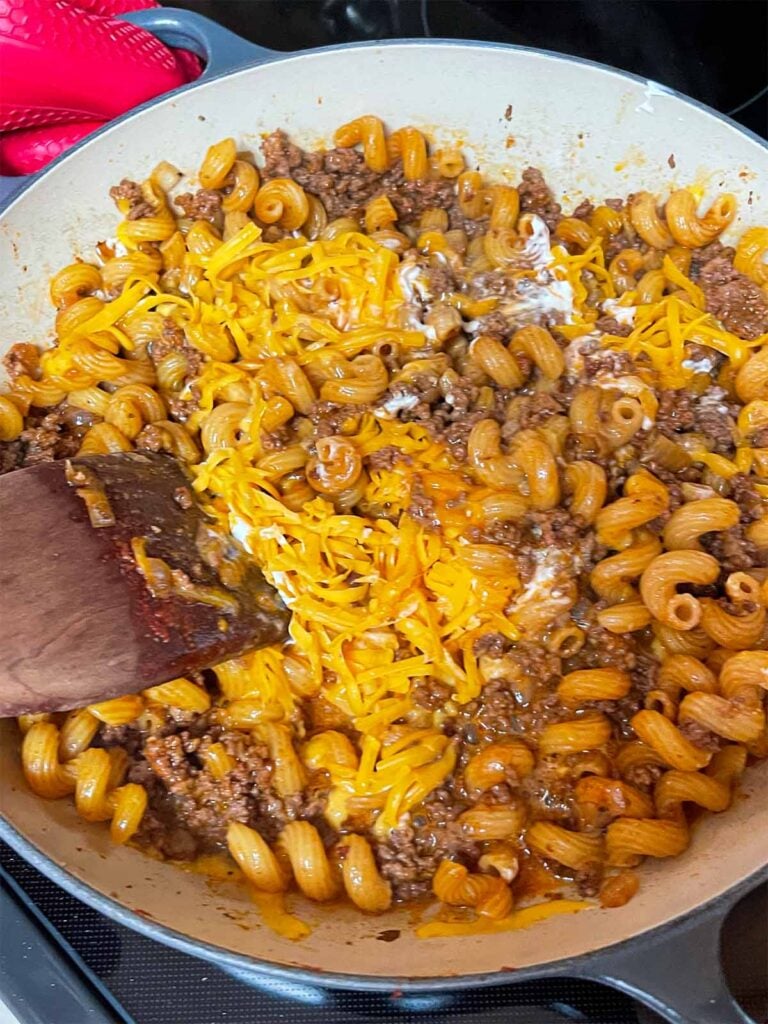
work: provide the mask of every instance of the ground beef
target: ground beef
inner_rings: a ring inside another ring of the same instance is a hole
[[[506,340],[511,336],[512,328],[506,317],[501,313],[497,312],[493,312],[477,319],[476,323],[477,325],[476,332],[478,336],[487,336],[502,341]]]
[[[143,199],[143,195],[140,184],[124,177],[119,184],[110,188],[109,195],[114,201],[127,200],[133,204]]]
[[[291,177],[292,171],[302,164],[303,154],[300,148],[291,142],[284,131],[278,130],[264,137],[260,147],[265,161],[264,174],[265,178],[280,177]]]
[[[457,290],[457,283],[454,275],[450,268],[446,264],[427,268],[426,276],[429,292],[434,300],[439,300],[445,295],[449,294]]]
[[[632,375],[636,372],[635,364],[628,352],[596,348],[592,350],[582,350],[584,365],[584,378],[589,380],[598,374],[604,374],[614,376]]]
[[[305,153],[292,143],[284,132],[278,131],[266,137],[261,147],[265,162],[264,178],[291,177],[307,191],[321,199],[330,219],[342,216],[360,217],[365,206],[374,196],[387,195],[402,221],[407,222],[419,216],[424,210],[438,207],[448,209],[454,204],[455,183],[451,178],[408,182],[404,179],[401,162],[397,161],[385,173],[376,173],[366,166],[362,153],[354,149],[334,149],[324,152]]]
[[[176,197],[174,201],[182,210],[185,217],[195,220],[204,220],[213,223],[217,220],[221,210],[222,197],[220,193],[210,189],[201,189],[193,193],[184,193]]]
[[[632,332],[634,328],[631,324],[621,323],[613,317],[609,316],[601,316],[595,323],[595,328],[602,333],[623,337],[629,336]]]
[[[521,526],[511,521],[494,520],[487,523],[482,528],[476,527],[470,528],[466,533],[466,537],[471,543],[482,544],[496,544],[504,546],[517,553],[523,545],[523,531]]]
[[[204,359],[203,354],[187,342],[183,329],[173,320],[169,317],[164,319],[160,338],[152,340],[148,347],[148,353],[155,366],[167,355],[178,350],[185,355],[187,364],[187,372],[185,377],[187,381],[198,375]]]
[[[278,797],[272,786],[272,768],[267,748],[243,733],[222,731],[218,728],[202,732],[197,727],[147,738],[129,773],[129,779],[147,786],[150,808],[138,836],[140,842],[154,846],[166,856],[185,858],[225,849],[227,824],[239,820],[256,829],[271,843],[287,822],[301,818],[320,825],[327,793],[324,779],[312,779],[304,793],[284,798]],[[236,762],[235,768],[222,779],[215,779],[205,767],[201,756],[209,744],[219,741]]]
[[[521,209],[526,212],[535,213],[543,219],[552,232],[561,218],[561,206],[554,201],[553,195],[540,170],[530,167],[523,170],[521,182],[518,187]]]
[[[527,513],[524,522],[528,532],[536,541],[535,546],[544,550],[561,549],[572,549],[576,547],[584,533],[583,522],[576,517],[572,517],[567,510],[560,508],[555,508],[544,511],[534,511]]]
[[[473,647],[473,652],[476,658],[485,655],[490,655],[494,657],[499,657],[511,649],[512,643],[502,634],[497,632],[484,634],[475,641]]]
[[[715,452],[726,454],[732,451],[735,443],[735,415],[737,410],[728,403],[726,392],[721,388],[712,388],[699,397],[686,391],[680,390],[675,391],[665,390],[660,393],[660,401],[656,419],[656,426],[664,435],[673,439],[677,433],[693,431],[704,434],[712,444]]]
[[[720,749],[721,743],[721,738],[697,722],[689,719],[684,721],[679,724],[680,731],[688,740],[696,746],[706,750],[715,752]]]
[[[23,374],[37,380],[39,372],[39,366],[40,352],[36,345],[28,343],[15,343],[1,360],[9,379],[13,381]]]
[[[161,452],[168,443],[168,436],[166,431],[161,427],[154,424],[149,424],[143,427],[135,439],[135,445],[137,449],[148,451],[156,453]]]
[[[320,438],[344,433],[343,427],[352,420],[356,422],[364,407],[347,404],[341,404],[328,401],[320,401],[313,404],[310,413],[310,417],[315,427],[315,437]]]
[[[561,707],[551,688],[561,676],[561,660],[543,647],[525,642],[517,642],[511,649],[500,655],[489,652],[484,656],[498,659],[498,676],[485,684],[478,699],[464,706],[462,714],[473,721],[481,732],[490,736],[519,735],[561,715],[570,713]]]
[[[727,357],[721,353],[709,347],[695,343],[687,343],[685,346],[685,357],[687,361],[700,364],[704,361],[710,365],[712,369],[702,370],[697,370],[696,373],[706,372],[709,376],[717,372],[725,361]]]
[[[521,412],[517,425],[518,429],[526,429],[538,427],[555,415],[561,415],[565,412],[565,408],[554,396],[544,393],[538,393],[527,398]],[[505,428],[514,421],[509,421],[502,426],[502,437],[507,438]]]
[[[449,228],[453,230],[460,230],[464,232],[469,240],[486,233],[488,229],[489,217],[481,217],[474,219],[465,216],[462,211],[457,199],[454,198],[450,207],[447,208],[449,219]]]
[[[374,840],[375,853],[381,873],[392,885],[395,901],[410,901],[431,895],[432,879],[441,860],[446,859],[456,860],[471,868],[475,866],[480,851],[479,844],[466,837],[456,819],[468,805],[457,797],[449,786],[444,786],[432,793],[426,800],[420,813],[413,816],[409,825],[391,831],[383,842]]]
[[[645,247],[642,243],[638,244],[637,239],[625,229],[612,236],[606,238],[604,249],[606,261],[610,261],[617,255],[624,250],[629,249],[637,249],[642,252]]]
[[[730,331],[747,340],[753,340],[768,331],[768,300],[758,284],[734,269],[730,255],[720,254],[703,265],[698,275],[698,282],[705,294],[706,308]]]
[[[662,390],[659,396],[659,405],[656,416],[656,427],[662,434],[673,439],[676,433],[691,431],[695,423],[695,416],[693,407],[694,396],[688,392],[680,390]]]
[[[634,688],[644,695],[657,686],[659,667],[659,663],[654,655],[638,643],[635,654],[635,665],[630,671]]]
[[[466,461],[467,455],[467,441],[473,427],[479,420],[499,415],[499,410],[474,409],[480,390],[470,378],[461,376],[448,383],[442,382],[436,374],[417,374],[407,383],[394,383],[380,401],[384,406],[389,401],[405,397],[418,398],[418,402],[400,410],[397,417],[404,422],[420,422],[429,430],[435,439],[443,443],[458,462]]]
[[[711,388],[695,400],[695,430],[705,435],[713,444],[713,451],[723,454],[728,454],[734,449],[736,437],[736,418],[739,409],[728,404],[726,392],[721,388]]]
[[[520,782],[520,790],[527,800],[535,818],[559,822],[563,825],[572,824],[575,819],[573,785],[574,780],[564,777],[556,760],[546,758],[541,760],[532,773]]]
[[[109,193],[110,197],[117,202],[123,200],[127,200],[129,204],[127,215],[127,220],[135,220],[154,215],[155,209],[153,205],[145,200],[141,185],[129,179],[123,178],[119,185],[110,188]]]
[[[725,246],[718,240],[707,245],[693,250],[691,256],[691,262],[689,274],[692,280],[698,282],[703,267],[718,257],[724,257],[731,262],[735,255],[735,249]]]
[[[591,216],[595,208],[593,203],[589,200],[585,199],[576,207],[571,215],[574,218],[586,220]]]
[[[400,449],[392,445],[387,445],[367,456],[367,462],[370,470],[392,470],[396,465],[402,461],[410,461],[408,456]]]
[[[484,686],[481,696],[475,707],[470,709],[480,731],[493,738],[510,734],[516,734],[520,731],[515,724],[519,707],[513,688],[512,680],[500,678],[492,680]]]
[[[439,529],[440,523],[434,499],[427,495],[419,479],[415,479],[411,485],[410,502],[408,509],[408,515],[426,529],[435,530]]]
[[[17,440],[10,442],[0,442],[0,475],[7,473],[19,468],[23,465],[24,449],[22,443]]]
[[[150,342],[149,351],[152,360],[156,363],[173,351],[183,350],[187,344],[183,329],[171,317],[166,317],[163,321],[160,339],[154,339]]]
[[[381,406],[386,408],[391,404],[398,409],[397,416],[400,420],[407,422],[429,420],[432,414],[432,404],[440,398],[441,394],[438,386],[439,380],[438,376],[430,374],[417,374],[407,382],[396,382],[390,386],[379,401]]]
[[[290,427],[286,426],[282,426],[270,432],[261,432],[261,445],[265,451],[278,451],[283,450],[291,443],[292,437],[292,433]]]
[[[154,205],[146,201],[144,201],[132,207],[127,214],[127,220],[132,221],[148,217],[154,216],[156,211]]]
[[[594,621],[587,624],[585,645],[569,664],[569,670],[588,668],[616,668],[630,673],[637,665],[637,657],[636,642],[633,634],[612,634]]]
[[[173,395],[164,396],[167,405],[169,409],[170,419],[183,423],[187,421],[191,415],[199,409],[200,396],[199,389],[193,384],[190,388],[190,398],[183,398]]]
[[[767,560],[766,553],[761,552],[756,545],[747,539],[744,525],[740,524],[729,529],[704,535],[702,539],[702,547],[720,562],[722,570],[726,574],[739,571],[747,571],[756,566],[764,566]]]
[[[761,518],[763,511],[763,500],[757,491],[753,482],[749,477],[742,474],[738,474],[729,480],[731,491],[731,498],[740,506],[742,523],[749,523]]]
[[[645,791],[651,791],[663,773],[668,769],[664,766],[654,764],[634,765],[627,770],[624,776],[625,780],[630,784]]]
[[[143,740],[142,732],[135,723],[116,726],[102,725],[94,744],[103,748],[120,747],[132,758],[137,755],[141,747]]]
[[[443,707],[453,694],[449,686],[431,677],[414,683],[411,692],[414,703],[418,706],[430,710],[435,710]]]
[[[445,209],[452,206],[456,187],[453,179],[441,179],[422,181],[398,181],[402,171],[398,165],[382,178],[381,185],[396,209],[400,220],[407,223],[417,218],[426,210],[438,208]]]
[[[443,401],[443,422],[454,422],[470,410],[478,396],[478,388],[471,378],[460,376],[438,390],[438,395]]]
[[[442,440],[455,461],[460,463],[466,461],[468,457],[468,439],[474,425],[482,419],[488,418],[488,412],[478,410],[467,414],[462,418],[456,420],[441,428],[434,430],[435,434]]]
[[[16,463],[8,465],[6,470],[35,465],[73,456],[79,450],[83,431],[73,425],[71,421],[62,411],[62,406],[42,415],[31,414],[25,418],[26,426],[15,443],[18,447],[5,450],[12,452],[12,456],[6,455],[6,459],[9,463],[13,457]]]

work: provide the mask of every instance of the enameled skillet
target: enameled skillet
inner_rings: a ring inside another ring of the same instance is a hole
[[[605,197],[692,183],[737,194],[740,210],[734,232],[768,219],[768,156],[765,143],[714,111],[656,84],[599,65],[538,50],[482,43],[423,40],[335,47],[284,56],[253,45],[190,12],[165,9],[130,16],[172,45],[183,45],[208,58],[207,71],[199,82],[138,109],[90,138],[20,189],[6,180],[7,198],[0,222],[4,272],[0,281],[1,345],[50,337],[52,315],[47,298],[50,273],[114,231],[115,213],[107,189],[123,176],[140,177],[163,158],[191,173],[210,142],[231,134],[256,151],[262,133],[283,126],[302,145],[327,140],[336,126],[363,113],[375,113],[391,125],[414,124],[432,130],[444,141],[461,142],[490,175],[534,164],[573,206],[584,196]],[[732,905],[767,873],[768,762],[748,772],[742,795],[725,815],[703,820],[686,855],[644,868],[641,892],[626,907],[558,917],[525,931],[458,939],[417,940],[408,913],[395,910],[373,920],[349,908],[305,907],[314,933],[299,945],[280,938],[261,925],[240,891],[211,887],[204,878],[149,859],[135,850],[110,846],[107,829],[80,821],[70,802],[43,802],[27,789],[20,773],[16,726],[0,721],[0,837],[56,882],[107,915],[157,940],[236,970],[331,985],[382,990],[442,990],[558,975],[599,979],[633,994],[675,1024],[733,1024],[747,1020],[724,987],[718,956],[720,924]]]

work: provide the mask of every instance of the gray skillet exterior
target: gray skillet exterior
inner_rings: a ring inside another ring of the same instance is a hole
[[[484,973],[462,973],[461,958],[441,975],[440,957],[435,957],[433,968],[416,976],[343,972],[318,965],[292,966],[257,955],[244,954],[198,938],[182,926],[168,926],[130,908],[125,897],[116,900],[58,862],[48,840],[29,839],[30,827],[20,824],[15,809],[17,787],[11,786],[11,795],[0,794],[0,837],[57,884],[113,919],[159,941],[214,962],[241,977],[251,976],[286,980],[312,986],[349,987],[397,993],[437,992],[552,976],[580,977],[603,981],[635,996],[673,1024],[732,1024],[749,1021],[727,993],[718,961],[719,929],[730,908],[757,883],[768,876],[764,854],[746,870],[740,866],[734,884],[705,894],[682,914],[673,910],[670,922],[640,927],[641,937],[633,939],[631,925],[623,937],[594,952]],[[257,47],[199,16],[187,12],[167,9],[134,13],[129,20],[148,28],[170,44],[189,47],[208,61],[201,83],[226,77],[248,65],[278,64],[294,58]],[[714,112],[665,88],[590,62],[523,48],[436,40],[413,40],[310,51],[305,55],[370,50],[372,59],[392,47],[413,49],[413,61],[422,60],[428,73],[431,55],[452,46],[459,62],[467,47],[490,55],[509,54],[512,75],[515,55],[537,54],[555,59],[563,73],[575,66],[611,74],[642,90],[650,111],[657,97],[673,97],[764,149],[766,143]],[[19,187],[11,178],[0,183],[6,195],[5,208],[15,204],[41,175]],[[706,832],[721,839],[723,860],[728,859],[729,831],[724,817],[719,833],[714,828]],[[169,98],[164,97],[127,114],[120,122],[141,118],[143,113]],[[59,174],[71,156],[67,153],[43,172],[46,178]],[[95,138],[115,129],[115,121],[95,136],[83,141],[76,150],[87,150]],[[418,122],[418,96],[408,119]],[[588,913],[580,916],[587,930],[594,927]],[[701,161],[707,163],[707,146],[702,143]],[[558,132],[556,113],[548,132]],[[467,124],[467,140],[472,144],[472,124]],[[170,97],[193,91],[193,84]],[[341,945],[341,956],[355,957]],[[347,113],[340,110],[335,120],[342,121]],[[381,943],[382,959],[388,954],[387,946]],[[173,160],[172,151],[158,154]],[[7,748],[11,740],[8,736],[0,745]],[[696,902],[704,904],[700,910],[692,909]]]

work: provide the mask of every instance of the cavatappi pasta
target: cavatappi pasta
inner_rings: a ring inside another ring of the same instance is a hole
[[[180,861],[217,853],[236,865],[268,923],[299,939],[308,929],[284,909],[292,891],[319,902],[345,898],[370,914],[402,902],[435,897],[444,907],[421,934],[457,934],[467,920],[513,922],[522,904],[571,888],[611,908],[627,902],[642,883],[641,858],[676,856],[690,845],[690,808],[725,812],[749,760],[768,756],[765,706],[768,675],[768,228],[750,228],[728,250],[717,239],[738,217],[734,197],[646,191],[564,215],[538,171],[530,168],[498,185],[410,125],[390,131],[372,114],[342,125],[331,150],[306,155],[278,131],[264,140],[260,167],[229,137],[210,146],[199,172],[199,191],[180,193],[181,171],[163,162],[141,184],[125,180],[111,192],[122,218],[114,240],[55,274],[49,292],[56,311],[54,347],[15,344],[5,360],[10,383],[0,396],[0,470],[79,452],[166,451],[187,463],[206,511],[256,559],[292,611],[290,639],[200,674],[61,715],[22,716],[22,762],[30,787],[44,799],[71,797],[87,821],[109,821],[113,838]],[[581,906],[560,900],[550,912]]]

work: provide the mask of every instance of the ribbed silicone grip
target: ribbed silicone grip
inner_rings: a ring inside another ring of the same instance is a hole
[[[71,5],[85,11],[104,16],[117,16],[127,12],[153,8],[160,5],[155,0],[69,0]]]
[[[102,126],[104,122],[89,120],[60,125],[38,127],[27,129],[19,129],[0,136],[0,174],[11,175],[24,175],[36,172],[84,137]]]
[[[159,94],[175,88],[194,77],[186,60],[180,63],[173,52],[150,33],[129,23],[81,10],[67,4],[41,0],[0,0],[0,57],[3,69],[3,87],[0,99],[0,130],[54,123],[109,119]],[[103,0],[94,0],[93,8],[101,8]]]

